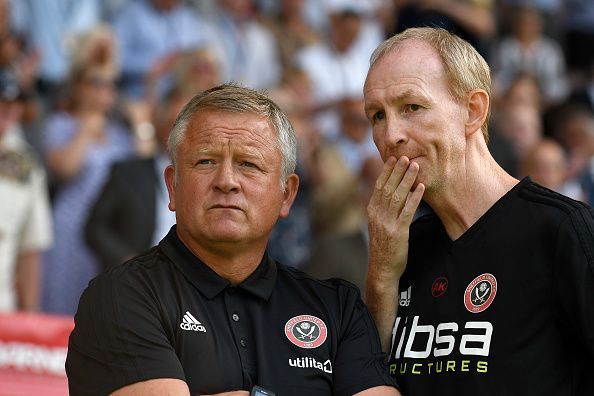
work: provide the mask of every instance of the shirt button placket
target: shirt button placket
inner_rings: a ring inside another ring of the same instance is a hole
[[[238,301],[237,290],[233,287],[229,287],[227,290],[227,294],[225,299],[227,311],[231,313],[230,317],[232,321],[235,325],[231,326],[236,340],[243,350],[248,346],[244,331],[241,326],[240,320],[240,316],[237,310],[238,306]]]

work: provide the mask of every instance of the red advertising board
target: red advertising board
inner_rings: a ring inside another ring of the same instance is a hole
[[[63,396],[68,395],[67,382],[64,367],[67,349],[68,337],[74,326],[72,317],[40,314],[18,313],[0,313],[0,396],[27,396],[32,395]]]

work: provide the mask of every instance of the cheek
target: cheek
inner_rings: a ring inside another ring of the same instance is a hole
[[[383,133],[379,131],[373,130],[373,140],[383,161],[386,161],[386,157],[385,140],[384,135]]]

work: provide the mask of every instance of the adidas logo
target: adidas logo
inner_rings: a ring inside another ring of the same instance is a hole
[[[399,305],[405,307],[409,306],[410,304],[411,296],[411,292],[412,286],[413,285],[409,286],[407,290],[401,292],[400,294]]]
[[[206,328],[192,315],[187,311],[186,310],[185,316],[184,314],[183,320],[180,324],[180,328],[184,330],[190,330],[195,331],[206,332]]]

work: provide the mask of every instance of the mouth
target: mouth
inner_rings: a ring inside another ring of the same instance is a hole
[[[221,209],[226,210],[224,209],[231,210],[242,210],[239,206],[231,205],[227,205],[218,204],[210,206],[210,209]]]

